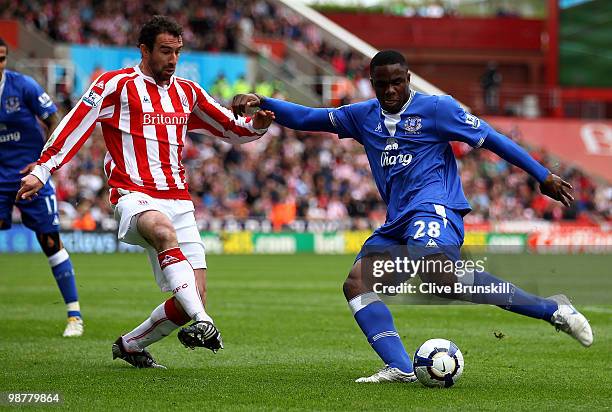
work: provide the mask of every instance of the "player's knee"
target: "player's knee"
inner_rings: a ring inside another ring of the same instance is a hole
[[[160,225],[155,228],[153,233],[155,238],[157,239],[159,243],[164,244],[171,244],[173,245],[177,243],[177,239],[176,234],[174,228],[170,225]]]
[[[176,233],[169,219],[164,215],[156,211],[149,211],[143,213],[138,220],[138,229],[140,233],[156,250],[161,251],[178,246]]]
[[[343,293],[346,299],[348,300],[352,299],[355,295],[353,291],[355,290],[355,282],[349,277],[347,277],[343,284]]]
[[[349,300],[358,295],[364,293],[365,288],[362,281],[357,265],[355,265],[344,282],[343,285],[343,292],[346,299]]]
[[[42,249],[46,256],[51,256],[59,252],[63,247],[60,239],[59,232],[54,232],[52,233],[37,233],[36,236],[39,243]]]

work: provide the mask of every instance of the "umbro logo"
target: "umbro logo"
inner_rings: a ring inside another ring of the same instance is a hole
[[[374,130],[376,132],[382,132],[382,124],[379,122],[377,126]]]
[[[94,86],[101,89],[104,89],[105,84],[103,80],[100,81]]]
[[[169,265],[172,264],[176,263],[180,261],[179,259],[171,255],[166,255],[162,261],[160,263],[160,267],[163,269]]]
[[[436,242],[432,239],[431,240],[430,238],[425,247],[428,248],[437,248],[438,246]]]

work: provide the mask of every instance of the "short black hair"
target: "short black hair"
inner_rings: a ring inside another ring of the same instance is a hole
[[[141,28],[138,40],[138,46],[144,44],[149,50],[153,50],[153,49],[157,35],[164,33],[167,33],[175,37],[181,37],[183,32],[182,28],[174,19],[160,15],[155,15],[141,27]]]
[[[7,44],[1,36],[0,39],[0,47],[5,47],[7,50],[7,54],[8,52],[8,46]]]
[[[378,52],[372,59],[370,63],[370,73],[373,74],[375,67],[386,65],[400,64],[407,67],[407,62],[402,54],[394,50],[384,50]]]

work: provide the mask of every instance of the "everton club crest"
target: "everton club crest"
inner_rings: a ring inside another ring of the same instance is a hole
[[[422,127],[421,118],[417,116],[410,116],[408,117],[407,117],[404,123],[404,128],[407,133],[412,134],[417,134],[421,128]]]
[[[20,101],[18,97],[14,96],[9,96],[5,101],[5,110],[7,113],[11,113],[16,112],[20,110]]]

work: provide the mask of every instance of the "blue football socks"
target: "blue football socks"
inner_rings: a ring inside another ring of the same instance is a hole
[[[402,372],[409,373],[413,372],[412,362],[395,328],[392,315],[387,307],[378,297],[374,292],[370,292],[351,299],[349,305],[357,322],[370,344],[386,365],[400,369]]]
[[[529,293],[508,282],[502,280],[484,271],[482,272],[474,272],[474,286],[487,286],[496,287],[496,293],[472,293],[470,301],[477,303],[492,304],[509,311],[538,319],[549,321],[554,313],[558,308],[557,303],[549,299],[543,298]]]
[[[75,279],[73,267],[70,258],[66,249],[61,249],[60,251],[47,258],[55,279],[65,302],[67,306],[68,317],[81,317],[80,309],[78,301],[78,297]]]

